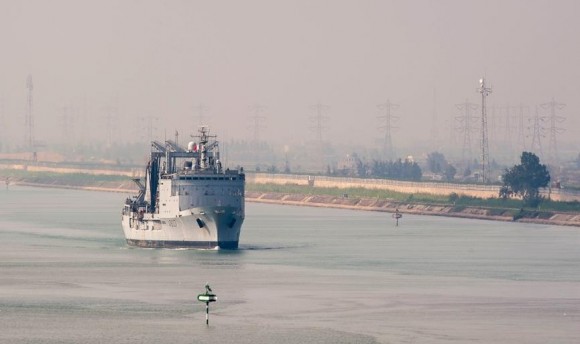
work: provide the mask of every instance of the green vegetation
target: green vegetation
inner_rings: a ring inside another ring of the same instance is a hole
[[[367,167],[366,171],[363,175],[369,176],[375,178],[382,178],[399,180],[420,181],[422,177],[422,173],[421,169],[417,163],[413,161],[397,159],[396,161],[374,161]]]
[[[521,164],[513,166],[512,168],[506,170],[502,177],[504,184],[500,190],[499,196],[505,199],[509,198],[513,196],[518,196],[522,197],[524,205],[536,208],[544,199],[540,194],[539,189],[547,186],[550,180],[550,175],[546,166],[540,163],[539,158],[534,154],[530,152],[523,152],[521,156]]]
[[[129,180],[129,178],[125,176],[111,175],[96,175],[81,173],[66,173],[44,172],[32,172],[21,170],[0,170],[0,179],[20,180],[32,183],[67,185],[75,186],[80,185],[89,185],[107,182],[121,182]]]
[[[386,199],[403,202],[408,202],[410,196],[414,203],[445,203],[446,196],[437,196],[426,194],[409,194],[386,190],[382,190],[359,188],[329,188],[311,187],[303,185],[289,184],[282,185],[278,184],[246,184],[246,190],[266,193],[270,192],[296,194],[313,195],[326,195],[342,197],[346,194],[350,198],[377,198]]]
[[[454,206],[454,210],[459,211],[469,207],[476,207],[489,209],[491,214],[499,214],[507,212],[515,216],[522,208],[522,200],[512,199],[491,198],[485,199],[461,195],[454,193],[447,196],[443,196],[428,194],[409,194],[386,190],[382,190],[359,188],[329,188],[311,187],[303,185],[289,184],[282,185],[278,184],[246,184],[246,191],[269,193],[267,192],[280,193],[314,195],[327,195],[339,197],[346,195],[350,198],[375,198],[386,199],[401,202],[410,202],[420,204],[447,205]],[[542,204],[541,208],[543,212],[555,211],[560,212],[580,212],[580,202],[576,201],[572,202],[557,202],[549,200],[545,200]]]
[[[445,181],[453,181],[454,178],[457,172],[457,170],[454,166],[447,162],[445,156],[441,153],[435,151],[428,154],[427,159],[427,164],[431,172],[435,174],[441,175],[445,177]]]
[[[390,200],[403,203],[409,203],[453,206],[455,211],[459,211],[468,207],[487,208],[489,215],[500,215],[508,211],[514,218],[533,215],[543,218],[549,217],[552,212],[575,212],[580,213],[580,202],[576,201],[570,202],[557,202],[545,199],[541,204],[541,209],[522,207],[522,201],[517,199],[507,198],[508,199],[496,198],[485,199],[460,195],[455,193],[445,196],[441,196],[429,194],[409,194],[386,190],[358,188],[328,188],[312,187],[304,185],[288,184],[284,185],[276,184],[253,184],[247,183],[246,191],[312,195],[326,195],[338,197],[342,197],[346,195],[350,198],[376,198]],[[79,186],[98,186],[104,183],[121,183],[129,181],[130,177],[111,175],[95,175],[80,173],[67,174],[48,172],[31,172],[20,170],[6,170],[0,170],[0,180],[8,179],[14,181],[23,181],[44,184]]]
[[[427,164],[428,166],[430,171],[436,174],[442,173],[447,165],[448,164],[443,154],[435,151],[428,154],[427,159]]]

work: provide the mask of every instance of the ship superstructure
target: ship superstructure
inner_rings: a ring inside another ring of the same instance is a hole
[[[245,178],[242,168],[233,170],[223,168],[219,153],[219,146],[216,136],[210,136],[208,128],[204,126],[199,129],[198,141],[189,142],[187,149],[180,147],[176,142],[168,140],[163,143],[152,141],[150,159],[145,172],[144,184],[140,179],[133,179],[139,187],[139,194],[126,200],[122,215],[122,225],[128,245],[157,248],[162,247],[171,248],[184,247],[237,249],[241,228],[245,215],[245,202],[244,198]]]

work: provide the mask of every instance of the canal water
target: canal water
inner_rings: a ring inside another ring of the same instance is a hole
[[[580,339],[580,228],[422,216],[403,215],[398,228],[390,214],[384,213],[248,203],[238,251],[145,249],[126,247],[120,225],[121,208],[126,195],[121,194],[58,189],[11,186],[0,190],[0,343],[434,343],[579,343]],[[210,325],[205,326],[205,305],[195,299],[208,282],[219,299],[210,305]]]

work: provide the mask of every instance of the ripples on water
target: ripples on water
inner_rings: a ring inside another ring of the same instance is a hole
[[[120,225],[120,210],[126,195],[68,190],[11,187],[0,193],[0,343],[91,343],[114,342],[167,343],[171,342],[200,343],[402,343],[484,342],[489,343],[580,343],[577,325],[580,321],[580,236],[577,228],[405,215],[397,228],[389,214],[330,209],[281,206],[248,203],[239,250],[145,249],[126,247]],[[211,307],[209,328],[205,326],[205,306],[195,300],[209,282],[219,298]]]

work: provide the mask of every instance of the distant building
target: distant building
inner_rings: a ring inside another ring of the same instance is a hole
[[[348,154],[347,153],[346,157],[339,161],[337,165],[337,174],[345,176],[352,176],[350,177],[360,176],[359,172],[363,166],[362,162],[354,152],[352,155]]]

